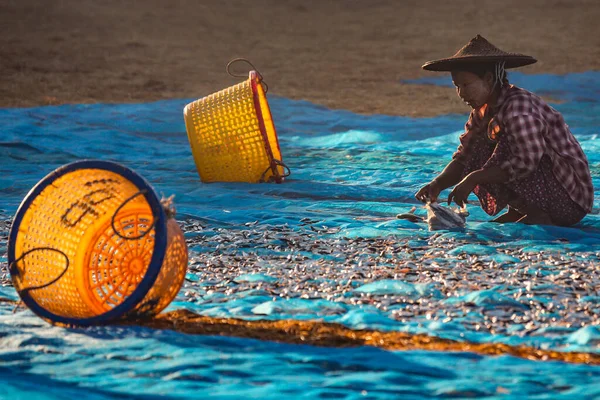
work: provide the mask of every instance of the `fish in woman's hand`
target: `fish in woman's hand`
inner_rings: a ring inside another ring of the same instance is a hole
[[[458,228],[465,228],[466,218],[469,214],[465,207],[461,208],[452,208],[446,207],[438,203],[428,203],[424,206],[427,211],[427,217],[425,218],[415,214],[416,207],[412,207],[407,213],[397,214],[396,219],[405,219],[414,222],[428,222],[429,231]]]
[[[469,214],[465,207],[459,208],[454,208],[446,207],[436,202],[437,203],[428,203],[424,206],[427,210],[427,216],[426,221],[429,226],[429,230],[437,230],[457,228],[464,228],[466,223],[466,218]]]

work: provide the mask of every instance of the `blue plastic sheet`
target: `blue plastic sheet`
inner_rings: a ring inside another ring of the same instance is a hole
[[[597,367],[551,362],[535,362],[507,356],[487,357],[465,352],[452,353],[419,351],[391,352],[375,348],[332,349],[223,337],[191,336],[169,331],[159,331],[142,328],[118,328],[110,327],[73,330],[51,327],[33,316],[23,314],[11,315],[8,307],[1,307],[0,323],[2,338],[0,377],[3,387],[2,395],[12,399],[60,399],[77,397],[95,399],[123,398],[144,399],[205,398],[228,399],[243,398],[264,399],[299,398],[303,399],[330,398],[358,399],[367,398],[399,398],[414,399],[437,398],[527,398],[550,399],[593,398],[600,395],[599,372]]]
[[[293,174],[285,184],[200,183],[185,131],[182,109],[192,98],[140,104],[67,105],[22,109],[0,109],[0,219],[10,219],[26,193],[44,176],[59,166],[82,158],[118,161],[140,173],[161,193],[175,196],[179,219],[203,221],[229,229],[242,229],[244,224],[258,221],[257,228],[284,224],[299,229],[302,218],[316,218],[341,237],[410,238],[415,247],[422,246],[431,235],[424,224],[397,220],[393,216],[419,204],[413,197],[416,190],[442,170],[455,149],[467,115],[449,115],[430,118],[364,116],[273,96],[269,100],[280,141],[283,157]],[[39,398],[82,395],[100,399],[114,395],[186,397],[210,394],[217,398],[239,397],[266,398],[297,397],[386,398],[400,395],[404,398],[441,397],[499,397],[506,393],[556,399],[600,395],[596,367],[534,362],[513,358],[415,351],[395,353],[376,349],[322,349],[230,338],[193,337],[175,333],[123,327],[68,330],[51,327],[24,310],[11,315],[12,308],[3,305],[0,309],[0,378],[11,397],[31,394],[31,375],[40,387],[50,387]],[[426,333],[451,339],[528,345],[565,350],[596,351],[600,336],[596,327],[550,328],[531,337],[489,334],[470,330],[458,321],[421,320],[403,324],[375,307],[346,305],[323,300],[293,299],[275,302],[267,293],[257,290],[228,297],[206,294],[204,303],[190,304],[179,298],[170,309],[185,307],[206,315],[255,319],[315,319],[341,323],[350,327]],[[485,213],[471,204],[466,231],[442,233],[446,236],[494,244],[464,244],[452,250],[454,255],[471,254],[489,258],[501,265],[516,261],[496,249],[521,248],[527,251],[570,251],[575,253],[600,251],[599,191],[595,192],[594,212],[573,228],[489,224]],[[595,188],[600,187],[600,72],[563,75],[509,75],[512,82],[558,101],[552,105],[561,111],[589,158]],[[383,280],[352,289],[358,293],[388,293],[414,297],[440,297],[435,285],[415,285],[397,280]],[[515,288],[498,287],[458,294],[445,301],[474,303],[486,307],[519,307],[510,295]],[[239,282],[274,282],[275,278],[262,274],[239,274]],[[417,84],[451,84],[449,76],[411,82]],[[0,240],[1,262],[6,262],[6,234]],[[4,287],[0,296],[17,299],[13,288]],[[202,279],[189,273],[189,281]]]

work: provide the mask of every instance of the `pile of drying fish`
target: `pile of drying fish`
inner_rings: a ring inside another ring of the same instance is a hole
[[[308,221],[304,229],[295,230],[285,226],[250,226],[242,230],[201,228],[198,224],[188,223],[185,230],[198,231],[188,242],[191,250],[190,273],[183,295],[190,301],[217,305],[252,291],[281,299],[322,299],[346,304],[374,306],[402,322],[419,322],[428,320],[455,321],[472,330],[492,333],[518,335],[534,334],[539,330],[577,329],[582,326],[600,324],[600,299],[596,290],[600,287],[600,272],[597,267],[600,253],[585,252],[558,254],[540,252],[527,254],[518,248],[498,249],[495,257],[450,252],[459,246],[474,243],[458,241],[436,233],[425,240],[414,240],[390,238],[365,239],[340,237],[336,230],[318,226]],[[416,297],[398,294],[373,294],[356,291],[359,287],[379,280],[394,280],[412,284],[431,285],[432,290]],[[246,274],[261,274],[268,278],[258,281],[239,281],[239,277]],[[450,301],[464,295],[479,291],[481,296],[465,297],[460,301]]]
[[[374,306],[402,323],[432,321],[455,322],[470,330],[513,335],[534,335],[538,332],[566,329],[574,330],[582,326],[600,324],[600,298],[597,291],[600,286],[599,253],[586,252],[570,253],[527,253],[518,248],[499,248],[494,250],[497,257],[473,255],[451,251],[462,245],[474,245],[473,241],[463,242],[435,232],[425,239],[376,238],[372,239],[342,237],[338,229],[319,226],[319,221],[305,219],[299,229],[250,223],[240,229],[210,227],[196,220],[181,221],[190,249],[189,273],[179,299],[214,307],[251,294],[260,294],[278,299],[324,299],[340,304]],[[408,293],[376,294],[358,290],[361,286],[381,280],[392,280],[409,284],[429,285],[431,289],[416,295]],[[2,285],[10,285],[4,253],[2,269]],[[6,251],[6,231],[2,231],[0,247]],[[239,279],[246,274],[263,275],[261,279]],[[477,292],[482,296],[464,297]],[[478,243],[492,247],[494,243]],[[487,297],[482,294],[496,293]]]

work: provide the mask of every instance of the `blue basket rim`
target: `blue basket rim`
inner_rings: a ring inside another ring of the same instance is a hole
[[[116,307],[102,314],[93,317],[81,318],[66,317],[52,313],[41,306],[26,291],[23,295],[19,293],[22,301],[36,314],[42,318],[57,323],[79,326],[101,325],[106,324],[123,316],[128,312],[132,310],[141,302],[155,282],[162,266],[167,246],[167,235],[166,214],[154,189],[144,178],[124,165],[110,161],[85,159],[77,161],[61,166],[41,179],[29,192],[21,203],[15,215],[9,234],[8,251],[8,265],[12,265],[15,259],[15,244],[21,222],[30,205],[43,190],[58,178],[79,169],[95,169],[106,170],[120,175],[127,179],[141,190],[147,190],[144,196],[148,202],[154,215],[157,219],[155,225],[155,237],[153,253],[151,260],[144,277],[131,295]]]

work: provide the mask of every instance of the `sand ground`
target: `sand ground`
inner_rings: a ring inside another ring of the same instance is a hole
[[[364,114],[426,116],[452,112],[467,113],[467,109],[451,88],[405,85],[400,81],[434,74],[420,69],[425,61],[452,55],[478,32],[503,50],[534,55],[540,62],[522,69],[526,73],[561,73],[600,69],[600,0],[506,0],[502,1],[368,0],[258,0],[252,1],[228,0],[0,0],[0,107],[25,107],[50,104],[110,102],[141,102],[173,98],[199,98],[239,82],[225,73],[226,62],[236,57],[245,57],[251,60],[269,84],[271,94],[306,100],[335,109],[345,109]]]

